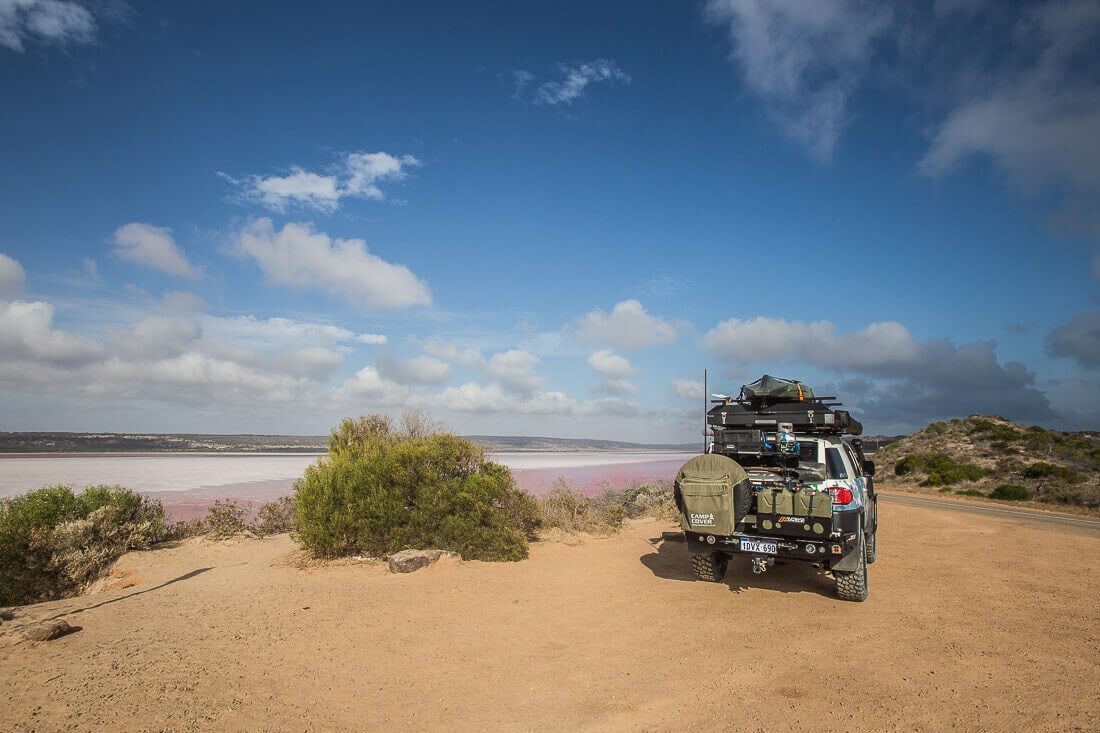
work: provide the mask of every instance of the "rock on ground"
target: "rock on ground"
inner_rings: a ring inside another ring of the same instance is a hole
[[[431,550],[404,550],[388,557],[389,571],[400,573],[410,573],[435,563],[442,557],[448,557],[461,560],[461,555],[452,551],[433,549]]]
[[[23,635],[24,640],[34,642],[42,642],[52,640],[73,632],[78,629],[69,625],[66,621],[60,620],[55,620],[51,621],[44,621],[33,625],[24,630]]]

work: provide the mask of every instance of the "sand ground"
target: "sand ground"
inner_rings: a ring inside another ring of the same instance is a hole
[[[802,562],[779,566],[759,577],[735,561],[724,584],[694,582],[684,544],[657,540],[669,526],[652,521],[636,521],[615,537],[536,542],[529,561],[504,564],[449,561],[409,575],[390,574],[380,562],[304,563],[288,536],[217,543],[200,540],[122,557],[108,582],[89,596],[14,609],[15,617],[0,624],[1,730],[703,730],[1099,730],[1100,726],[1100,533],[882,501],[878,562],[870,567],[870,598],[862,605],[837,601],[830,576]],[[81,630],[50,643],[13,643],[29,622],[61,617]]]

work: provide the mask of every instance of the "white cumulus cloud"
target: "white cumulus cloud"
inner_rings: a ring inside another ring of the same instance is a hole
[[[911,363],[919,356],[920,346],[904,326],[896,322],[873,323],[859,333],[838,333],[835,324],[825,321],[810,322],[790,321],[766,317],[759,317],[751,320],[730,319],[719,324],[704,335],[704,345],[715,355],[734,362],[747,363],[776,360],[797,360],[834,368],[884,368],[890,365]]]
[[[611,349],[601,349],[591,354],[587,361],[590,366],[597,371],[608,376],[621,378],[635,376],[638,372],[628,359],[617,354]]]
[[[634,395],[638,393],[638,388],[631,381],[621,378],[608,378],[601,381],[599,386],[599,390],[610,395]]]
[[[0,360],[6,364],[15,363],[32,366],[37,363],[61,367],[78,367],[103,358],[103,351],[98,344],[81,336],[56,329],[53,325],[54,309],[51,304],[44,302],[0,302]]]
[[[704,398],[705,388],[703,382],[696,380],[674,379],[671,384],[671,389],[674,395],[683,399],[700,400]]]
[[[114,254],[143,266],[177,276],[192,278],[198,276],[198,271],[187,259],[174,241],[170,229],[145,223],[131,223],[123,226],[114,232],[113,238],[115,245]]]
[[[380,184],[401,181],[407,177],[409,169],[421,165],[421,161],[410,155],[397,157],[384,152],[355,152],[344,154],[331,170],[323,172],[308,171],[298,166],[292,166],[286,175],[250,175],[239,179],[224,173],[218,175],[239,189],[234,199],[240,202],[257,204],[281,214],[294,207],[329,213],[336,211],[344,198],[384,200],[386,196]]]
[[[0,299],[10,298],[20,294],[24,287],[26,274],[24,269],[18,261],[0,252]]]
[[[874,323],[857,332],[840,332],[833,322],[803,322],[761,317],[749,320],[729,319],[704,334],[704,346],[714,355],[735,365],[783,362],[821,367],[851,375],[864,375],[886,381],[862,402],[864,407],[879,420],[904,418],[907,423],[975,412],[1011,415],[1016,419],[1041,420],[1054,416],[1046,397],[1035,388],[1035,375],[1018,362],[1000,363],[995,354],[995,342],[985,341],[956,345],[944,338],[918,342],[901,323],[891,322]]]
[[[88,43],[94,40],[97,28],[93,14],[81,3],[62,0],[0,0],[0,45],[20,53],[25,50],[24,42],[33,39],[60,45],[71,43]]]
[[[360,370],[352,377],[344,382],[343,391],[347,396],[357,401],[365,401],[372,407],[387,407],[404,406],[410,398],[411,390],[406,386],[385,378],[374,366],[368,366]]]
[[[113,353],[122,358],[141,361],[162,359],[176,357],[187,352],[202,335],[201,325],[193,318],[159,314],[154,314],[145,317],[128,328],[114,331],[109,341]]]
[[[598,309],[590,312],[578,320],[577,334],[581,341],[587,343],[596,342],[605,343],[624,351],[649,347],[674,342],[677,336],[675,328],[665,320],[647,313],[639,301],[631,299],[622,301],[615,305],[610,314]]]
[[[522,394],[529,394],[543,385],[543,379],[535,373],[534,369],[540,362],[538,357],[524,350],[512,350],[493,355],[486,366],[485,375],[489,378],[498,382],[510,391]]]
[[[250,222],[233,236],[238,253],[254,258],[268,280],[276,284],[333,294],[353,305],[364,307],[397,308],[431,304],[431,295],[426,283],[418,278],[405,266],[390,263],[371,253],[362,239],[334,239],[323,233],[314,231],[310,223],[289,223],[276,232],[270,219],[262,218]]]
[[[452,372],[449,364],[433,357],[423,355],[404,360],[398,359],[390,349],[380,349],[376,358],[376,367],[379,373],[387,379],[400,384],[414,384],[437,385],[446,382]]]
[[[452,341],[431,336],[424,344],[423,348],[424,352],[454,364],[470,367],[484,365],[484,359],[479,349],[464,346]]]

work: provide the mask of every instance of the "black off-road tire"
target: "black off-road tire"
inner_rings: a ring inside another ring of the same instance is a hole
[[[720,553],[702,554],[692,553],[692,566],[695,577],[699,580],[709,582],[721,582],[725,575],[729,559],[727,555]]]
[[[876,559],[876,534],[873,532],[865,536],[864,553],[866,564],[873,564]]]
[[[838,597],[843,600],[858,602],[864,601],[868,594],[866,546],[865,539],[858,550],[858,568],[854,571],[833,571],[836,581],[836,588]]]

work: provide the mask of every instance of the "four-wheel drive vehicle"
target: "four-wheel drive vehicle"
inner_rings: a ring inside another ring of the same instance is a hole
[[[721,581],[730,558],[742,554],[750,559],[754,573],[762,573],[778,559],[807,561],[828,569],[835,578],[839,598],[861,602],[868,596],[867,567],[876,557],[877,501],[873,486],[874,464],[864,458],[859,439],[843,440],[843,434],[860,435],[863,426],[828,397],[814,397],[812,391],[802,383],[766,376],[743,388],[737,399],[721,396],[706,417],[714,436],[708,453],[687,461],[676,476],[675,496],[695,575],[701,580]]]

